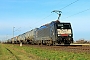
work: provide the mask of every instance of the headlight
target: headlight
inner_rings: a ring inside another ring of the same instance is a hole
[[[70,34],[69,36],[71,36]]]
[[[60,36],[59,34],[58,36]]]

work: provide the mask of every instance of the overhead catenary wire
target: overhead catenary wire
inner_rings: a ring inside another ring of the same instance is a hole
[[[66,8],[75,3],[79,1],[80,0],[74,0],[76,1],[72,2],[64,7],[59,10],[61,10]],[[42,19],[32,24],[32,25],[36,23],[37,23],[42,20],[42,21],[47,18],[51,16],[52,15],[54,15],[52,13],[48,15]]]
[[[86,9],[77,13],[76,13],[65,18],[66,20],[66,18],[70,18],[71,17],[79,14],[87,11],[90,10],[90,8],[89,8],[87,9]]]
[[[75,1],[71,3],[60,9],[58,10],[61,10],[75,3],[79,1],[80,0],[75,0]]]
[[[66,8],[75,3],[79,1],[80,0],[74,0],[76,1],[72,2],[69,4],[58,10],[62,10]],[[51,16],[52,15],[54,14],[51,14],[49,15],[44,18],[43,19],[43,20]]]
[[[19,31],[19,29],[22,27],[19,27],[19,28],[14,31],[14,32]]]

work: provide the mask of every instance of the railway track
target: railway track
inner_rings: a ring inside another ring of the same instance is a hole
[[[83,45],[85,46],[81,45],[62,45],[52,46],[40,45],[31,45],[27,44],[29,45],[25,44],[24,46],[31,46],[37,48],[47,49],[51,50],[64,51],[72,52],[77,53],[88,53],[86,54],[90,53],[90,46],[88,45]]]

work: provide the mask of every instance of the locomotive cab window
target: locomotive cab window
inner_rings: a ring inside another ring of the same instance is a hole
[[[57,24],[57,29],[71,29],[71,27],[70,23],[59,23],[61,24]]]

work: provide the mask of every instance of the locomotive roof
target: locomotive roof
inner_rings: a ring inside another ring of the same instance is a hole
[[[43,25],[44,26],[48,26],[49,24],[56,23],[60,23],[60,21],[58,20],[54,21],[51,21],[53,22]]]
[[[54,21],[50,22],[52,23],[48,23],[46,24],[41,26],[39,29],[46,28],[48,25],[53,24],[57,24],[61,23],[70,24],[69,22],[61,22],[58,20]]]
[[[60,21],[58,20],[54,21],[50,22],[52,23],[60,23]]]
[[[53,23],[55,24],[56,23],[60,23],[60,21],[58,20],[54,21],[52,21],[52,22],[44,25],[39,28],[40,29],[44,28],[49,25]]]

